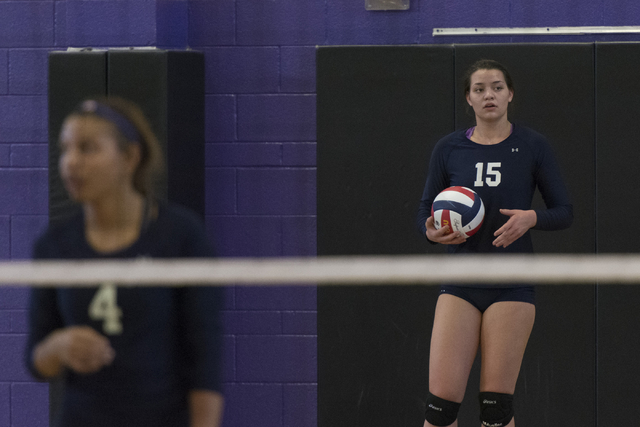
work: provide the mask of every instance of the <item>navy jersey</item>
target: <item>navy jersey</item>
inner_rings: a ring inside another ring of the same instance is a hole
[[[106,426],[132,427],[147,426],[187,426],[189,417],[187,396],[191,389],[220,390],[221,329],[218,318],[223,296],[221,288],[205,287],[121,287],[105,284],[98,288],[82,288],[32,289],[30,300],[30,330],[26,352],[27,364],[34,375],[38,376],[31,357],[34,346],[56,329],[74,325],[88,325],[108,337],[116,355],[112,364],[93,374],[83,375],[68,371],[64,373],[65,391],[59,416],[54,425],[67,427]],[[203,225],[195,214],[183,208],[172,205],[160,205],[157,219],[151,221],[134,244],[124,250],[106,255],[94,251],[85,239],[83,216],[79,216],[61,225],[50,228],[36,243],[34,253],[35,259],[67,259],[212,257],[214,252],[205,237]],[[111,309],[110,314],[100,315],[106,309]]]
[[[450,186],[463,186],[473,189],[481,198],[485,207],[484,223],[478,232],[459,245],[448,245],[447,251],[457,253],[477,252],[481,253],[518,252],[534,252],[529,231],[506,248],[493,246],[494,232],[507,222],[509,217],[500,213],[500,209],[530,210],[535,188],[539,189],[547,208],[536,210],[537,222],[534,229],[545,230],[557,230],[569,227],[573,219],[572,206],[551,147],[543,136],[528,128],[515,125],[509,137],[500,143],[492,145],[478,144],[468,139],[464,131],[457,131],[441,139],[433,150],[429,166],[428,176],[420,205],[417,222],[422,235],[426,234],[425,222],[431,214],[431,208],[434,198],[444,189]]]

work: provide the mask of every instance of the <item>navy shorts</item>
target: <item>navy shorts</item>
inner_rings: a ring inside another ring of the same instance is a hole
[[[471,304],[483,313],[492,304],[498,302],[511,301],[531,303],[535,305],[535,290],[534,286],[501,287],[467,287],[451,285],[442,285],[439,293],[453,295],[463,299]]]

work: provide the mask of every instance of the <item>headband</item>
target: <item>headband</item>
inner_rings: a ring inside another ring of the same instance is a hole
[[[123,135],[131,142],[141,143],[141,139],[137,129],[129,119],[106,104],[93,100],[88,100],[81,103],[78,109],[79,112],[92,114],[104,119],[114,124],[121,133]]]

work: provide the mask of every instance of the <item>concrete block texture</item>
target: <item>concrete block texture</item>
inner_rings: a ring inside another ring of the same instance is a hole
[[[316,95],[297,95],[289,94],[285,95],[238,95],[238,140],[247,141],[307,142],[316,140],[316,124],[315,120],[316,108]]]
[[[236,335],[275,335],[282,334],[283,330],[283,322],[282,313],[275,311],[230,311],[225,313],[225,333]]]
[[[27,370],[24,361],[24,350],[26,343],[26,335],[18,334],[0,334],[0,382],[18,382],[33,381],[33,379]]]
[[[605,4],[602,11],[603,20],[601,24],[593,24],[595,25],[618,26],[637,25],[638,17],[640,17],[640,6],[637,2],[615,1],[615,2]],[[594,14],[600,9],[597,7],[603,4],[594,0],[590,0],[587,4],[589,9],[592,9]],[[610,41],[618,40],[616,38]],[[638,40],[637,37],[633,40]]]
[[[48,197],[47,193],[48,187],[48,178],[46,169],[0,169],[0,200],[4,200],[0,207],[0,215],[38,214],[43,215],[47,215]]]
[[[189,45],[188,39],[189,17],[189,0],[157,0],[156,7],[156,22],[157,44],[159,47],[176,49],[186,49]]]
[[[44,143],[48,141],[48,114],[47,99],[46,95],[39,95],[33,96],[0,96],[0,143],[4,142],[19,143]]]
[[[314,384],[288,384],[284,386],[284,427],[291,427],[312,426],[317,424],[317,386]]]
[[[364,2],[348,0],[332,0],[327,3],[327,45],[365,45],[388,44],[413,44],[418,42],[419,34],[419,11],[418,2],[412,1],[410,11],[369,11],[365,9]],[[444,3],[439,3],[437,7],[443,7]]]
[[[46,95],[48,86],[48,74],[47,70],[49,49],[14,49],[9,51],[8,59],[9,69],[9,93],[15,95]]]
[[[283,162],[283,148],[282,144],[274,143],[249,143],[238,142],[234,143],[219,143],[207,144],[205,148],[205,166],[229,167],[240,166],[280,166]]]
[[[11,312],[9,311],[0,311],[0,334],[4,334],[12,332],[11,323]],[[2,425],[1,422],[0,425]]]
[[[209,1],[211,0],[197,1],[189,1],[189,46],[198,47],[216,45],[235,45],[236,34],[236,0],[223,0]]]
[[[312,311],[316,310],[316,288],[307,286],[280,286],[262,287],[257,286],[255,287],[238,287],[236,290],[236,308],[243,310],[289,310]]]
[[[10,259],[11,253],[11,223],[10,216],[4,215],[6,216],[0,216],[0,260],[6,260]]]
[[[43,169],[15,169],[11,170],[0,170],[0,199],[4,201],[0,206],[0,215],[38,214],[42,215],[47,214],[47,207],[48,203],[47,192],[47,171]]]
[[[226,383],[231,383],[235,382],[236,378],[236,370],[237,362],[236,364],[235,336],[225,335],[223,338],[223,344],[224,348],[223,355],[223,362],[222,381]]]
[[[12,147],[8,144],[0,144],[0,167],[6,167],[10,166],[11,148]]]
[[[28,305],[28,301],[29,291],[27,287],[20,287],[4,286],[0,288],[0,310],[7,310],[26,309]]]
[[[253,426],[271,426],[275,427],[282,426],[283,420],[283,386],[279,384],[255,384],[239,383],[225,385],[225,413],[222,427]],[[260,349],[255,349],[256,353]]]
[[[242,93],[277,93],[279,89],[279,48],[275,47],[216,47],[205,49],[206,92],[219,94]]]
[[[219,215],[232,215],[237,213],[237,176],[237,171],[233,168],[207,168],[205,171],[205,187],[206,191],[205,198],[205,209],[208,214]]]
[[[237,357],[244,362],[238,365],[238,381],[245,382],[290,383],[315,383],[317,379],[317,346],[315,336],[297,336],[282,335],[278,336],[237,336]]]
[[[314,215],[316,203],[316,180],[315,169],[309,168],[277,168],[273,169],[257,168],[238,169],[238,213],[246,215]]]
[[[4,49],[0,49],[0,95],[8,94],[8,50]]]
[[[260,257],[281,256],[282,252],[281,225],[281,218],[274,216],[207,216],[206,221],[207,230],[211,240],[221,256],[236,257]]]
[[[41,144],[15,144],[11,146],[10,163],[12,167],[21,168],[48,168],[48,145],[40,143]]]
[[[316,87],[315,71],[316,63],[316,47],[284,46],[281,49],[281,61],[280,70],[281,92],[286,93],[315,93]]]
[[[55,37],[57,46],[94,47],[152,46],[157,44],[156,0],[93,1],[84,1],[70,0],[56,2],[55,17]]]
[[[282,228],[283,256],[313,256],[317,255],[317,223],[316,216],[312,215],[308,216],[298,216],[282,217],[283,224]]]
[[[11,332],[13,333],[26,334],[28,331],[28,314],[27,310],[15,310],[11,311],[4,311],[1,313],[7,313],[10,315],[11,323]]]
[[[11,384],[7,382],[0,382],[0,427],[11,427]]]
[[[50,1],[2,1],[0,4],[0,47],[20,48],[25,47],[45,47],[53,45],[54,37],[54,2]]]
[[[215,142],[220,141],[229,142],[237,140],[236,99],[236,95],[205,95],[205,140],[208,142]]]
[[[580,8],[570,1],[561,2],[549,0],[539,0],[535,2],[529,2],[525,0],[513,0],[509,2],[510,8],[500,15],[507,16],[511,11],[511,21],[515,27],[541,26],[595,26],[605,25],[603,22],[603,14],[610,8],[605,7],[603,11],[601,2],[591,1],[586,1],[580,4]],[[636,4],[635,10],[636,14],[640,11]],[[625,25],[623,24],[607,24],[610,25]],[[546,22],[540,26],[539,22]]]
[[[288,166],[316,166],[316,145],[315,141],[310,143],[293,143],[283,144],[283,165]]]
[[[32,257],[33,245],[42,232],[45,230],[48,224],[48,215],[13,215],[11,222],[11,258],[15,260],[20,259],[29,259]]]
[[[283,334],[288,335],[307,335],[312,336],[317,334],[317,315],[316,311],[286,311],[282,313]]]
[[[25,383],[23,384],[12,384],[11,389],[12,423],[12,427],[45,427],[49,426],[49,418],[48,403],[49,389],[47,383]],[[25,407],[30,407],[29,411],[24,410]]]
[[[326,0],[308,0],[303,2],[296,0],[263,1],[237,0],[237,44],[242,45],[312,45],[323,44],[325,39],[326,17],[325,19]]]

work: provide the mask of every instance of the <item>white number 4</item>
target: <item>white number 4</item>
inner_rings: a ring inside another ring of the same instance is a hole
[[[485,181],[482,179],[483,177],[484,164],[480,162],[475,165],[477,170],[476,179],[474,183],[474,187],[482,187],[486,181],[488,186],[492,187],[496,187],[500,184],[501,180],[501,172],[496,169],[501,167],[501,162],[488,162]]]
[[[117,304],[117,289],[114,283],[103,283],[96,293],[90,304],[88,313],[91,319],[96,321],[103,320],[103,332],[108,335],[118,335],[122,333],[122,323],[120,319],[122,315],[122,311]]]

